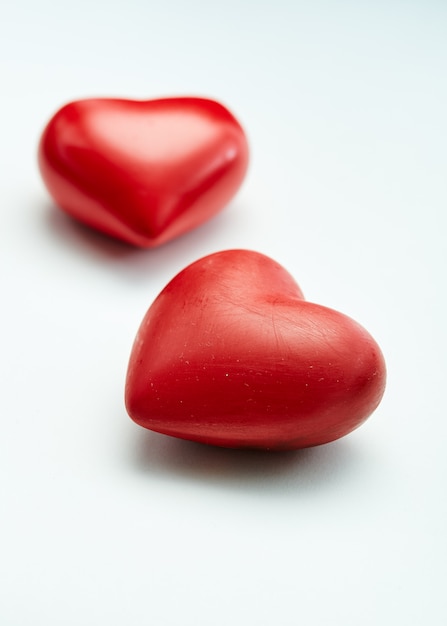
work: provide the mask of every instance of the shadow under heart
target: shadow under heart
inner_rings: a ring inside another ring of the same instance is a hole
[[[282,491],[286,489],[304,491],[333,486],[358,474],[365,462],[360,451],[348,438],[320,446],[300,450],[278,452],[221,448],[182,440],[148,431],[138,431],[132,458],[134,466],[139,472],[174,477],[178,479],[230,487],[234,489],[275,490]]]

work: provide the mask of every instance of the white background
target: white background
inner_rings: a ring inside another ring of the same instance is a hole
[[[326,1],[272,0],[178,1],[19,0],[2,4],[0,15],[0,253],[1,257],[0,624],[7,626],[230,625],[444,626],[447,622],[447,440],[446,389],[447,3],[442,0]],[[388,365],[388,387],[381,406],[364,426],[343,440],[318,448],[286,454],[248,453],[209,448],[145,432],[129,419],[123,405],[124,381],[131,344],[144,312],[164,285],[187,264],[210,252],[237,247],[254,249],[275,258],[295,276],[308,299],[343,311],[365,325],[381,346]],[[226,210],[198,230],[154,251],[134,251],[77,227],[53,206],[37,173],[36,146],[45,122],[66,101],[89,96],[151,97],[195,94],[218,99],[234,112],[247,130],[251,148],[251,169],[241,191]]]

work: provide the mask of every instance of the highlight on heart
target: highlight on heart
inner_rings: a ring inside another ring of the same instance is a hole
[[[158,246],[198,226],[222,210],[235,195],[243,181],[248,167],[249,151],[245,132],[233,114],[219,102],[210,99],[194,97],[177,97],[148,100],[135,100],[111,98],[96,98],[74,101],[64,106],[50,119],[41,137],[38,150],[38,161],[41,175],[49,193],[58,207],[87,226],[138,247],[149,248]]]
[[[223,447],[274,450],[289,450],[325,444],[346,435],[361,425],[377,408],[385,391],[386,371],[384,359],[378,344],[362,326],[346,315],[327,307],[306,301],[294,278],[279,264],[265,255],[250,250],[228,250],[209,255],[191,264],[174,277],[150,306],[137,333],[130,356],[125,389],[125,404],[130,417],[138,424],[150,430],[172,436]]]

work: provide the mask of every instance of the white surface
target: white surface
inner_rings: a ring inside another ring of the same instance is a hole
[[[324,2],[226,0],[222,2],[128,0],[124,2],[25,0],[5,3],[0,15],[0,260],[2,292],[1,355],[2,404],[0,450],[0,623],[5,626],[232,625],[440,626],[447,624],[447,578],[446,331],[447,3],[440,1]],[[356,317],[381,344],[390,376],[384,401],[368,423],[344,440],[316,449],[282,455],[235,453],[177,441],[143,431],[130,421],[123,406],[123,385],[130,347],[143,314],[164,284],[188,263],[208,253],[232,247],[251,248],[272,256],[294,275],[308,298]],[[158,250],[131,252],[74,226],[52,206],[40,180],[35,161],[36,144],[45,121],[67,100],[96,95],[146,98],[182,94],[216,97],[242,120],[250,139],[252,154],[249,176],[236,199],[220,216],[194,232]]]

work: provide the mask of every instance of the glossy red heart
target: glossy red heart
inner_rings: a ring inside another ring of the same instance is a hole
[[[287,271],[268,257],[252,251],[230,250],[207,256],[184,269],[166,286],[149,309],[138,332],[131,354],[126,383],[126,407],[134,421],[151,430],[178,437],[226,447],[246,447],[266,449],[292,449],[318,445],[340,438],[359,426],[378,406],[385,388],[385,364],[379,347],[366,330],[350,318],[334,310],[304,300],[299,287]]]
[[[233,197],[243,180],[248,165],[248,148],[244,131],[233,115],[219,103],[208,99],[183,97],[141,101],[118,99],[88,99],[70,103],[57,112],[44,130],[39,147],[38,159],[43,180],[57,205],[78,220],[102,232],[140,247],[155,247],[201,224],[222,209]]]

